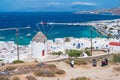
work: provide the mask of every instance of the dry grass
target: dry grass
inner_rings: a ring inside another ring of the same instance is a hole
[[[69,80],[90,80],[88,78],[84,77],[78,77],[76,78],[75,79],[73,78]]]
[[[120,72],[120,66],[118,67],[114,67],[113,70],[119,72]]]
[[[29,75],[25,77],[27,78],[25,79],[30,80],[37,80],[34,76],[30,75]]]
[[[40,64],[39,66],[39,70],[34,72],[34,75],[37,76],[50,77],[55,77],[55,74],[62,75],[66,72],[65,71],[57,69],[57,67],[53,64],[46,64],[42,65],[44,66],[43,68]]]
[[[0,80],[10,80],[5,76],[0,76]]]
[[[12,66],[7,66],[6,69],[6,71],[11,71],[16,69],[18,67]]]
[[[57,73],[55,74],[61,75],[65,74],[65,71],[63,70],[57,70],[53,72]]]
[[[51,69],[56,69],[56,66],[53,64],[48,64],[48,67]]]
[[[87,62],[83,60],[77,58],[75,59],[74,60],[75,65],[87,65]],[[67,63],[70,64],[70,59],[68,59],[64,61]]]
[[[8,66],[3,70],[1,71],[6,71],[10,73],[6,75],[2,75],[5,76],[9,76],[18,75],[22,75],[32,73],[34,73],[35,76],[52,77],[55,77],[56,74],[61,75],[65,73],[65,71],[57,69],[56,65],[52,64],[49,64],[39,63],[35,65],[30,65],[16,66]],[[17,80],[16,77],[15,79]]]
[[[19,77],[16,76],[11,79],[13,80],[20,80]]]
[[[40,76],[47,77],[55,77],[55,74],[52,70],[46,69],[42,70],[39,70],[34,72],[34,75],[38,77]]]

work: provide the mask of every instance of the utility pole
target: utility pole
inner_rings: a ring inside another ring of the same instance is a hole
[[[92,29],[89,31],[91,31],[90,35],[91,33],[91,57],[92,55]]]
[[[119,20],[117,20],[117,28],[119,25]]]
[[[16,37],[17,49],[17,58],[19,62],[19,50],[18,39],[18,34],[19,30],[20,29],[16,28]]]

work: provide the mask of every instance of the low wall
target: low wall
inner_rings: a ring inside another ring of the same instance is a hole
[[[93,56],[85,57],[79,57],[78,59],[84,60],[91,63],[93,59],[96,59],[97,61],[106,59],[106,57],[109,61],[110,60],[113,58],[114,54],[120,54],[120,53],[113,53],[111,54],[106,54]],[[53,60],[49,61],[45,61],[48,62],[58,62],[63,61],[68,59],[70,58],[62,58],[64,59]]]

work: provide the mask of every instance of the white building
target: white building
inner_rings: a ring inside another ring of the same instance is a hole
[[[55,43],[64,44],[64,39],[62,38],[55,38]]]
[[[33,37],[32,42],[32,54],[33,58],[36,58],[37,60],[41,60],[47,57],[47,44],[46,46],[47,37],[41,32],[39,32]]]
[[[110,53],[115,53],[116,51],[116,53],[120,52],[120,42],[110,42],[109,45]]]

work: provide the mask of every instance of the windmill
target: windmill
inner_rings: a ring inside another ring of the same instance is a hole
[[[48,51],[48,47],[46,43],[48,35],[48,32],[54,27],[52,26],[53,27],[49,26],[46,22],[40,22],[42,23],[37,23],[36,26],[38,30],[37,31],[33,30],[36,34],[32,39],[32,57],[36,59],[37,61],[41,61],[43,59],[47,57]]]

